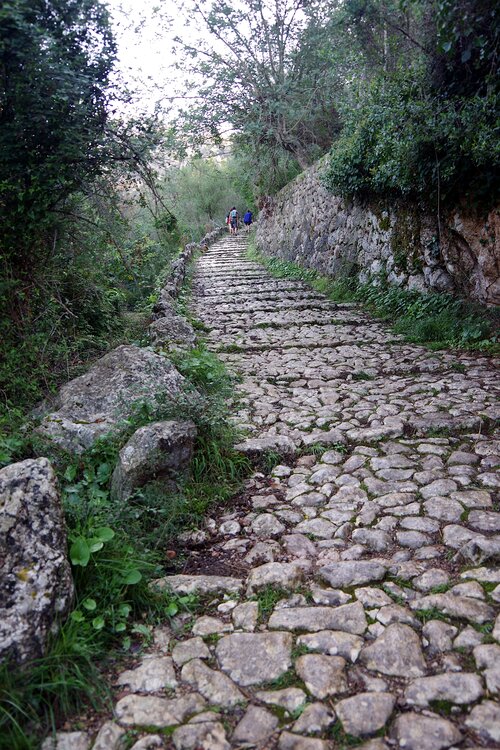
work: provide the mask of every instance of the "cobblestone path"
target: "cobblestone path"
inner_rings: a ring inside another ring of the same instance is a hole
[[[245,238],[223,239],[199,260],[194,281],[193,313],[206,325],[208,344],[241,377],[238,422],[249,431],[242,450],[276,449],[282,457],[269,474],[256,473],[227,515],[207,520],[206,527],[193,537],[189,572],[164,579],[159,583],[184,593],[197,592],[205,599],[205,612],[194,619],[180,617],[172,629],[157,629],[153,651],[116,681],[123,692],[116,703],[114,720],[103,726],[93,749],[118,748],[125,729],[138,731],[134,750],[157,747],[185,750],[224,750],[253,747],[269,750],[337,750],[359,744],[365,750],[428,750],[500,747],[500,583],[499,442],[492,433],[497,375],[488,357],[437,352],[410,345],[352,305],[332,303],[300,282],[274,279],[245,256]]]

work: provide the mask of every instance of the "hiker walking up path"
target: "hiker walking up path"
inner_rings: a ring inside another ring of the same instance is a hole
[[[114,721],[106,725],[110,731],[136,730],[140,738],[133,748],[165,747],[180,750],[224,750],[253,747],[269,750],[337,750],[357,744],[365,750],[440,750],[444,748],[492,748],[500,746],[500,568],[500,515],[498,506],[500,443],[491,430],[499,411],[494,399],[499,377],[489,357],[432,351],[406,343],[352,304],[334,304],[301,282],[275,279],[246,256],[246,237],[227,237],[199,258],[194,279],[192,311],[206,327],[208,344],[241,378],[236,422],[248,432],[240,450],[275,455],[273,470],[255,474],[232,504],[206,524],[204,549],[193,548],[184,574],[166,577],[161,584],[181,593],[198,592],[205,603],[203,613],[156,632],[154,650],[117,680],[125,694],[116,703]]]

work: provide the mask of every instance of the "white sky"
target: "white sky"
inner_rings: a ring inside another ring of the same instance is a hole
[[[174,58],[172,51],[174,37],[183,32],[183,24],[178,9],[178,4],[172,0],[159,0],[155,3],[147,0],[105,0],[111,14],[115,36],[118,46],[118,69],[123,79],[138,96],[134,109],[154,109],[155,103],[163,97],[174,95],[179,87],[179,79],[177,71],[173,67]]]

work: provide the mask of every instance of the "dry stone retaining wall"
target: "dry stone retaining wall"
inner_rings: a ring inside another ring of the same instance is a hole
[[[257,245],[263,253],[299,263],[323,274],[335,276],[346,272],[355,272],[361,283],[381,273],[386,274],[389,282],[403,288],[424,291],[456,292],[487,305],[500,304],[500,208],[496,208],[487,215],[480,215],[465,207],[443,212],[438,226],[437,215],[418,206],[392,202],[385,207],[357,200],[349,201],[328,192],[320,180],[325,161],[321,160],[267,201],[260,213],[257,229]]]

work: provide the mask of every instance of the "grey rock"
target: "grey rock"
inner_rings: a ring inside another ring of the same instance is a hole
[[[257,602],[248,601],[240,604],[235,607],[232,613],[232,618],[235,629],[240,629],[251,632],[254,631],[257,624],[259,612],[259,607]]]
[[[496,532],[500,531],[500,515],[498,512],[492,511],[472,510],[469,514],[467,521],[468,525],[475,529],[485,532]]]
[[[431,568],[412,580],[412,585],[420,591],[426,592],[436,587],[448,584],[449,580],[449,574],[444,570],[437,568]]]
[[[376,616],[377,621],[381,623],[385,626],[396,622],[409,624],[415,628],[419,628],[419,622],[411,613],[408,609],[400,605],[392,604],[391,605],[385,606],[380,609]]]
[[[303,521],[296,526],[296,532],[303,534],[310,534],[319,539],[331,539],[333,536],[336,530],[334,525],[324,518],[314,518]]]
[[[487,700],[474,707],[465,721],[466,726],[478,733],[482,740],[487,741],[500,742],[500,705],[496,702]]]
[[[277,728],[279,724],[279,719],[265,709],[252,705],[248,707],[245,714],[236,727],[231,738],[232,743],[252,745],[258,744],[266,741],[274,732]]]
[[[116,684],[120,686],[126,685],[135,693],[141,692],[146,693],[155,692],[165,688],[174,688],[178,685],[173,664],[171,657],[165,656],[147,656],[137,668],[123,672],[117,679]]]
[[[295,670],[305,684],[309,692],[316,698],[323,699],[330,695],[334,695],[344,692],[347,688],[346,678],[344,673],[346,662],[342,657],[334,656],[328,656],[320,654],[307,654],[299,657],[295,663]]]
[[[453,639],[457,633],[457,628],[454,626],[439,620],[431,620],[425,624],[422,630],[423,635],[429,643],[429,648],[435,652],[443,652],[451,650]]]
[[[269,705],[273,705],[284,709],[290,713],[295,712],[305,704],[307,697],[305,692],[299,688],[293,687],[279,690],[257,691],[254,696],[260,701]]]
[[[331,586],[340,588],[360,585],[380,580],[385,576],[386,570],[382,564],[375,562],[346,561],[337,563],[334,565],[321,567],[319,573],[322,579],[328,582]]]
[[[153,734],[146,735],[148,736],[143,737],[133,744],[130,750],[153,750],[156,748],[163,748],[163,740],[161,736]]]
[[[457,596],[463,596],[475,598],[485,600],[485,594],[483,588],[480,584],[475,581],[470,581],[463,583],[454,585],[453,587],[449,589],[450,593]]]
[[[177,314],[173,308],[168,309],[162,308],[162,317],[157,319],[150,324],[148,331],[153,346],[164,349],[168,351],[185,350],[192,349],[195,345],[196,335],[193,328],[186,319]]]
[[[219,528],[219,533],[223,535],[230,535],[234,536],[240,533],[241,527],[239,523],[235,520],[229,520],[222,523]]]
[[[376,529],[356,529],[352,534],[352,538],[353,542],[362,544],[372,551],[379,552],[383,552],[387,550],[391,544],[391,539],[388,533],[382,530]]]
[[[78,731],[73,732],[59,732],[53,737],[46,738],[41,746],[41,750],[89,750],[91,743],[90,737],[88,736],[86,732]]]
[[[315,584],[311,584],[310,591],[313,601],[317,604],[324,604],[332,606],[338,606],[347,603],[352,598],[351,595],[346,593],[339,589],[335,589],[319,586]]]
[[[482,680],[478,675],[465,673],[453,674],[441,674],[417,679],[412,681],[405,691],[404,698],[408,704],[423,707],[427,706],[433,701],[441,700],[461,705],[471,703],[479,699],[483,694]]]
[[[492,505],[492,500],[491,495],[488,491],[482,490],[463,490],[458,492],[454,492],[451,496],[451,499],[459,502],[467,508],[490,508]]]
[[[303,737],[299,735],[286,731],[284,731],[280,736],[278,743],[278,750],[329,750],[328,742],[320,739]]]
[[[275,609],[269,620],[269,629],[317,632],[323,630],[339,630],[361,636],[366,630],[367,622],[363,607],[360,602],[333,607],[318,606],[314,607],[297,607],[289,609]]]
[[[140,428],[135,432],[120,451],[118,461],[113,473],[111,489],[112,495],[120,500],[125,500],[139,487],[151,480],[167,476],[173,478],[188,467],[192,457],[196,428],[193,422],[164,421],[150,424]]]
[[[227,708],[246,701],[245,697],[240,691],[232,680],[226,675],[211,669],[200,660],[194,659],[183,666],[181,674],[182,680],[193,686],[197,690],[211,703],[217,705]]]
[[[316,734],[325,731],[335,721],[335,715],[322,703],[317,702],[308,705],[292,727],[293,731],[300,734]]]
[[[66,555],[66,534],[63,513],[57,487],[56,476],[47,458],[31,459],[10,465],[0,470],[0,544],[1,556],[0,579],[0,660],[11,659],[19,663],[42,656],[45,652],[49,636],[57,631],[59,622],[68,613],[73,595],[73,584],[69,562]]]
[[[463,506],[457,501],[446,497],[437,497],[427,500],[424,504],[424,509],[427,515],[442,521],[452,522],[456,522],[460,521],[461,516],[464,510]]]
[[[92,750],[119,750],[123,747],[122,740],[127,731],[124,728],[120,727],[113,721],[107,721],[102,725],[92,746]]]
[[[244,562],[251,566],[258,564],[263,564],[273,562],[275,558],[280,552],[280,548],[278,543],[273,541],[268,542],[257,542],[248,553],[244,556]]]
[[[208,648],[200,636],[183,641],[178,642],[172,650],[172,658],[176,665],[180,667],[192,659],[207,659],[211,656]]]
[[[500,667],[500,645],[492,644],[477,645],[473,650],[473,655],[478,669],[483,669],[487,668]]]
[[[432,594],[415,600],[410,603],[410,607],[415,610],[427,610],[435,608],[444,614],[454,617],[462,618],[475,623],[481,624],[493,619],[494,611],[491,606],[479,600],[468,597],[456,596],[448,592],[441,594]]]
[[[341,722],[345,732],[354,736],[368,736],[374,734],[385,725],[393,710],[396,698],[390,693],[382,692],[364,692],[337,702],[335,708],[336,713]]]
[[[368,607],[372,608],[377,607],[383,607],[387,605],[391,605],[393,601],[385,592],[380,589],[372,587],[361,587],[356,589],[355,594],[356,599],[362,603],[364,607]]]
[[[191,630],[192,634],[195,636],[199,636],[203,637],[232,631],[233,626],[217,618],[209,616],[202,616],[197,618]]]
[[[155,696],[142,696],[131,694],[119,700],[115,707],[115,714],[118,722],[126,727],[139,726],[149,726],[161,728],[180,724],[188,717],[205,709],[207,702],[199,695],[193,694],[171,699]]]
[[[63,386],[54,400],[39,406],[36,411],[37,416],[44,415],[36,433],[70,452],[80,453],[91,446],[96,440],[110,432],[119,430],[122,422],[131,416],[137,403],[146,399],[150,404],[155,405],[159,396],[174,402],[183,391],[185,380],[167,359],[149,350],[130,345],[124,345],[116,348],[97,361],[88,372]]]
[[[248,576],[248,593],[250,594],[262,588],[269,586],[277,586],[288,589],[292,589],[299,585],[311,568],[311,562],[304,560],[298,560],[290,563],[268,563],[253,569]]]
[[[435,715],[422,715],[410,712],[398,716],[392,726],[390,734],[391,738],[406,750],[442,750],[462,741],[462,734],[451,722]]]
[[[412,628],[404,624],[395,623],[388,626],[372,645],[366,646],[361,652],[359,659],[368,669],[390,675],[406,677],[424,675],[426,666],[419,638]]]
[[[176,750],[230,750],[230,745],[226,738],[224,727],[222,723],[214,721],[207,721],[199,723],[190,723],[176,729],[172,736],[173,743]]]
[[[484,638],[483,634],[480,633],[470,626],[466,626],[455,639],[453,643],[453,648],[461,648],[472,649],[483,642]]]
[[[400,531],[396,533],[396,540],[401,546],[412,549],[418,549],[423,546],[431,543],[431,540],[429,536],[419,531]]]
[[[297,644],[301,646],[305,646],[308,650],[330,655],[338,655],[352,662],[356,661],[363,645],[363,639],[356,635],[339,631],[327,630],[301,635],[297,638]]]
[[[485,567],[479,567],[466,570],[460,574],[460,578],[467,579],[472,579],[486,583],[500,583],[500,569]]]
[[[267,513],[263,513],[258,515],[256,519],[251,524],[252,531],[256,536],[267,539],[281,534],[285,531],[285,527],[273,514]]]
[[[425,500],[435,497],[441,497],[450,495],[458,489],[456,482],[448,479],[439,479],[433,482],[432,482],[426,486],[422,487],[420,491],[422,496]]]
[[[233,577],[202,575],[186,575],[178,574],[164,577],[153,581],[152,585],[161,590],[170,590],[175,593],[186,594],[229,593],[236,593],[240,591],[243,585],[242,580]]]
[[[287,672],[291,665],[291,652],[293,641],[290,633],[272,632],[274,633],[237,633],[224,637],[218,642],[215,652],[221,669],[228,674],[235,683],[241,686],[246,686],[259,684],[277,679]]]
[[[281,540],[285,547],[287,553],[293,557],[309,559],[313,559],[317,554],[316,548],[313,542],[303,534],[297,533],[298,534],[284,535]]]
[[[297,448],[293,440],[287,436],[279,435],[256,438],[249,438],[235,446],[235,450],[250,456],[257,456],[271,452],[276,453],[282,457],[291,457],[296,453]]]

